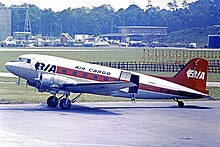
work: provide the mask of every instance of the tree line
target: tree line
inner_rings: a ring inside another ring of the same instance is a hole
[[[51,9],[46,9],[42,10],[35,5],[28,5],[29,9],[28,9],[30,20],[32,32],[34,34],[39,34],[56,36],[60,36],[61,32],[65,32],[71,35],[80,34],[89,34],[97,36],[101,34],[112,33],[117,32],[117,26],[159,26],[168,27],[168,32],[178,31],[183,29],[187,29],[199,27],[205,27],[220,24],[220,0],[200,0],[189,4],[188,7],[171,10],[161,9],[158,7],[152,7],[145,9],[147,10],[142,9],[136,5],[131,5],[126,9],[120,9],[116,11],[109,5],[104,5],[90,9],[85,7],[77,8],[73,9],[69,8],[59,12],[55,12]],[[26,9],[12,9],[12,32],[17,31],[24,31]],[[27,4],[24,4],[18,7],[27,6]]]

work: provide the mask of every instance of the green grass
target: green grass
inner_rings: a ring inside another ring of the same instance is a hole
[[[220,82],[220,74],[218,73],[209,73],[208,76],[208,81],[211,82]]]
[[[69,51],[30,51],[32,52],[22,51],[16,52],[10,51],[0,52],[0,72],[6,72],[4,65],[7,61],[14,60],[20,55],[25,54],[42,54],[56,56],[87,62],[92,61],[140,61],[140,60],[143,55],[143,50],[141,49],[131,49],[103,48],[65,48],[65,50],[71,50]],[[61,48],[56,49],[59,50],[63,48]],[[1,47],[0,49],[1,51]]]
[[[0,95],[1,93],[0,99],[0,103],[37,103],[46,102],[47,98],[51,95],[48,93],[42,93],[38,92],[35,88],[28,86],[26,90],[26,86],[25,81],[22,81],[20,85],[16,85],[17,79],[15,78],[0,78],[1,83],[0,84]],[[88,94],[84,94],[78,101],[79,102],[105,102],[112,101],[110,102],[125,101],[130,101],[130,99],[121,98],[117,97],[95,95]],[[219,100],[220,100],[220,88],[210,87],[206,88],[210,91],[210,95]],[[77,95],[75,94],[71,94],[71,98],[72,98]]]
[[[173,76],[177,73],[175,72],[160,72],[146,71],[137,71],[135,72],[140,72],[141,73],[153,75],[162,76]],[[206,79],[210,82],[220,82],[220,74],[218,73],[208,73],[208,79]]]
[[[26,85],[25,81],[22,81],[20,85],[18,85],[16,84],[17,80],[16,78],[0,78],[1,83],[0,84],[0,95],[1,93],[0,99],[0,103],[33,103],[46,102],[47,98],[51,95],[48,93],[44,93],[38,92],[38,90],[33,87],[28,86],[27,88]],[[95,102],[120,101],[129,101],[129,99],[119,98],[112,97],[108,96],[104,96],[87,94],[83,94],[83,96],[77,101],[82,102]],[[77,95],[78,94],[71,94],[71,98]],[[62,95],[57,95],[60,96]]]
[[[206,58],[211,59],[220,60],[220,51],[203,51],[189,50],[181,49],[183,50],[163,49],[158,49],[160,50],[150,48],[146,48],[145,52],[144,52],[143,48],[127,48],[109,47],[101,48],[97,47],[99,48],[50,48],[56,50],[54,51],[1,51],[1,47],[0,50],[0,72],[6,72],[6,69],[4,67],[5,62],[12,60],[15,60],[19,55],[26,54],[43,54],[63,57],[66,58],[77,60],[89,62],[90,61],[113,61],[117,62],[128,61],[135,61],[140,62],[138,61],[157,62],[165,62],[188,61],[193,57],[202,56],[206,56]],[[38,48],[42,50],[46,49],[44,50],[50,49],[48,48]],[[63,49],[65,50],[69,50],[67,51],[59,51]],[[145,59],[144,57],[143,59],[144,55],[145,53]],[[179,56],[176,55],[181,55]]]
[[[218,87],[207,87],[207,89],[212,97],[213,97],[217,100],[220,100],[220,88]]]

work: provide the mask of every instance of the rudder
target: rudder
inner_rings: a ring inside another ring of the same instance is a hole
[[[196,90],[205,94],[207,94],[209,93],[206,89],[207,74],[208,68],[208,61],[204,59],[200,58],[194,58],[187,63],[182,70],[177,73],[173,78],[172,76],[172,81],[179,84],[190,88]]]

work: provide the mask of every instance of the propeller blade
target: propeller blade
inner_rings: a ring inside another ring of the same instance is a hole
[[[42,77],[42,73],[40,69],[38,72],[38,77],[34,79],[37,81],[40,81]]]

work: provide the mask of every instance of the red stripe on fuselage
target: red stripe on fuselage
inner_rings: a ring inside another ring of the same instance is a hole
[[[79,78],[90,80],[102,82],[111,81],[118,81],[119,79],[117,78],[106,76],[98,74],[97,74],[90,72],[86,72],[86,71],[71,69],[57,66],[57,74],[66,75],[74,77]],[[147,91],[157,92],[169,94],[179,95],[179,92],[177,91],[163,88],[149,85],[141,83],[139,85],[139,89]]]
[[[67,68],[61,67],[58,66],[57,68],[57,72],[55,73],[59,74],[66,75],[74,77],[86,79],[91,80],[102,82],[107,81],[118,81],[118,79],[116,78],[111,77],[97,74],[90,72],[88,72],[80,70],[76,70]]]

